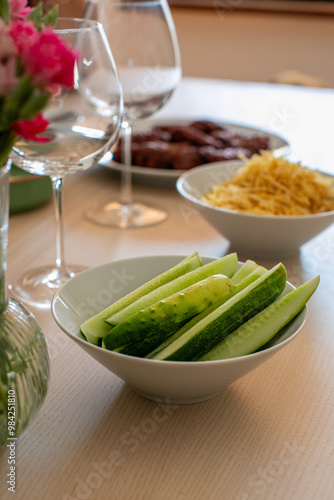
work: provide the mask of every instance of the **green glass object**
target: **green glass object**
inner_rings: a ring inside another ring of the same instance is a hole
[[[34,316],[21,304],[7,295],[5,287],[9,201],[9,176],[11,163],[9,159],[6,165],[0,168],[0,446],[6,445],[10,439],[18,437],[35,417],[43,402],[47,393],[50,373],[50,361],[47,343],[44,335]]]
[[[40,207],[48,201],[52,195],[52,183],[50,177],[46,176],[31,174],[12,164],[10,174],[10,186],[9,190],[10,194],[9,199],[9,211],[10,215],[27,211]]]

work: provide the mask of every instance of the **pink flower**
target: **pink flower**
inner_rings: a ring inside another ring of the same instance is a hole
[[[8,95],[13,88],[17,82],[16,74],[17,56],[17,51],[12,39],[11,36],[9,36],[7,28],[4,22],[0,19],[0,95]]]
[[[0,94],[5,96],[10,94],[17,82],[17,79],[15,75],[16,69],[16,63],[17,63],[16,59],[12,57],[8,59],[8,60],[4,62],[0,62]]]
[[[38,40],[35,40],[28,51],[24,50],[22,58],[25,69],[34,77],[34,80],[52,90],[58,90],[59,86],[64,86],[72,89],[74,82],[74,66],[77,55],[77,53],[67,46],[64,41],[57,36],[50,28],[48,28],[40,33]]]
[[[46,129],[49,123],[49,121],[45,119],[42,114],[38,114],[34,119],[30,120],[23,120],[16,123],[12,126],[12,130],[17,134],[23,138],[28,141],[45,142],[49,141],[49,137],[38,137],[39,134],[43,133]]]
[[[7,25],[0,18],[0,59],[3,60],[8,57],[10,56],[17,55],[17,51],[11,36],[9,34]]]
[[[9,33],[13,40],[15,45],[18,52],[21,56],[26,53],[29,53],[36,42],[38,42],[39,34],[34,25],[32,21],[23,22],[17,21],[19,22],[12,23],[9,28]]]
[[[10,15],[11,21],[13,21],[24,20],[30,13],[32,9],[32,8],[28,7],[27,5],[27,1],[25,0],[10,0]]]
[[[10,34],[22,59],[22,63],[25,71],[32,76],[33,80],[38,84],[44,86],[48,91],[57,93],[61,85],[69,88],[73,87],[74,79],[74,66],[77,56],[77,52],[68,47],[66,43],[53,32],[52,28],[46,28],[43,32],[38,32],[32,22],[17,22],[12,24],[10,30]]]

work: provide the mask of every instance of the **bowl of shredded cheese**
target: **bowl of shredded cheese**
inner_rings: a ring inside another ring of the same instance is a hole
[[[334,222],[334,176],[310,169],[298,163],[293,163],[283,157],[276,157],[270,152],[262,152],[242,161],[221,162],[197,167],[181,175],[177,182],[177,188],[180,194],[200,211],[207,221],[228,239],[236,251],[249,255],[273,258],[291,255],[298,252],[301,246],[318,235]]]

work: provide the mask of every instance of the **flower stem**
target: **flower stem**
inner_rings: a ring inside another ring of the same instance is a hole
[[[12,149],[17,137],[16,134],[10,131],[0,132],[0,167],[1,167],[5,165],[8,159]]]
[[[9,176],[11,161],[9,160],[6,165],[0,167],[0,313],[3,311],[6,305],[5,278],[6,265],[8,234],[9,199]]]

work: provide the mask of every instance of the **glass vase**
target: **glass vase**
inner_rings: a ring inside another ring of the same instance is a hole
[[[5,281],[8,231],[9,199],[9,179],[11,162],[9,159],[6,164],[0,168],[0,446],[5,446],[20,435],[36,415],[44,400],[48,389],[50,372],[50,359],[47,343],[44,335],[34,316],[21,304],[6,294]]]

